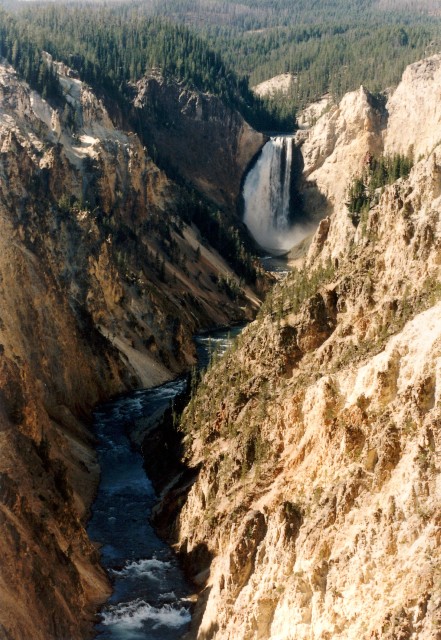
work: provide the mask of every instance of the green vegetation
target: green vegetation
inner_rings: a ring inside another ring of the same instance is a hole
[[[10,12],[0,8],[0,55],[8,60],[22,77],[57,108],[65,123],[73,131],[77,130],[76,112],[65,100],[56,73],[44,52],[67,64],[102,97],[109,102],[110,112],[115,102],[125,113],[135,129],[140,127],[131,105],[134,92],[133,84],[152,68],[160,69],[164,75],[179,79],[186,85],[217,94],[228,104],[242,112],[254,126],[276,128],[280,125],[249,89],[247,81],[226,66],[220,55],[211,50],[205,41],[193,34],[186,28],[136,10],[135,5],[67,4],[63,5],[27,3]],[[229,261],[241,279],[255,284],[257,271],[243,232],[238,227],[237,219],[216,210],[195,192],[181,184],[180,191],[181,196],[175,212],[173,225],[179,229],[183,221],[196,224],[204,237]],[[100,169],[87,157],[89,181],[81,203],[72,202],[66,197],[59,202],[60,212],[67,213],[76,208],[84,208],[91,211],[109,233],[115,233],[115,248],[135,242],[134,234],[121,226],[115,232],[112,218],[102,211],[97,181]],[[157,234],[162,240],[161,255],[146,255],[162,282],[167,278],[164,255],[186,270],[185,262],[171,236],[162,214],[150,210],[149,217],[144,223],[145,230]],[[238,297],[238,283],[229,280],[219,282],[219,287],[233,299]],[[41,186],[37,180],[33,186],[36,197]],[[133,279],[129,269],[127,279]]]
[[[296,77],[288,96],[279,94],[269,101],[280,117],[291,118],[295,110],[329,91],[337,100],[346,92],[364,84],[374,93],[397,83],[406,65],[436,51],[440,43],[440,19],[436,0],[420,0],[411,4],[395,0],[321,0],[310,2],[306,0],[232,0],[168,0],[160,3],[155,0],[133,5],[134,10],[148,15],[163,16],[170,20],[197,30],[236,72],[249,78],[251,86],[281,73],[290,72]]]
[[[244,448],[241,454],[242,462],[240,473],[244,476],[253,466],[257,468],[261,462],[266,461],[269,454],[268,443],[262,438],[261,425],[267,420],[267,408],[275,395],[276,383],[283,369],[283,359],[289,349],[287,333],[278,326],[281,318],[300,311],[304,303],[318,292],[321,287],[332,281],[336,273],[330,261],[309,273],[305,269],[293,271],[269,293],[258,314],[253,334],[258,336],[261,329],[267,336],[267,331],[272,332],[271,326],[277,323],[273,338],[266,344],[265,355],[261,354],[258,372],[254,367],[253,359],[248,364],[237,358],[236,351],[242,349],[245,342],[253,349],[253,341],[250,335],[240,334],[233,343],[221,360],[214,354],[206,371],[199,376],[195,374],[192,378],[190,401],[180,422],[180,428],[191,437],[198,433],[208,441],[214,436],[213,425],[220,424],[220,435],[229,438],[238,436]],[[234,413],[224,416],[221,408],[224,404],[234,406]],[[212,387],[211,378],[217,372],[216,385]],[[210,403],[204,402],[209,395]],[[270,316],[271,322],[264,325]]]
[[[249,238],[243,230],[237,226],[237,220],[226,214],[214,209],[195,192],[182,189],[182,200],[179,206],[179,217],[189,224],[194,223],[212,246],[219,251],[233,267],[236,273],[248,283],[255,284],[258,273],[255,261],[252,256]],[[229,288],[233,298],[235,294],[229,283]],[[226,283],[220,285],[225,287]]]
[[[178,79],[187,86],[212,93],[222,98],[226,104],[239,110],[250,123],[259,128],[284,128],[284,124],[278,121],[276,111],[272,114],[267,106],[250,91],[247,80],[225,64],[220,54],[212,50],[206,41],[189,31],[186,27],[172,24],[159,18],[140,15],[131,4],[115,5],[110,7],[99,5],[27,5],[13,15],[2,12],[0,16],[1,55],[8,59],[30,84],[51,99],[62,93],[53,72],[43,60],[42,52],[47,51],[57,60],[64,62],[76,71],[81,79],[119,103],[120,107],[127,108],[133,93],[133,84],[152,68],[160,69],[164,75]]]
[[[26,29],[12,17],[0,9],[0,57],[6,59],[16,70],[20,76],[26,80],[33,89],[37,91],[45,98],[49,98],[55,102],[62,99],[62,90],[56,74],[52,67],[44,61],[41,49],[33,38],[29,36]]]
[[[287,95],[277,94],[272,101],[282,113],[290,109],[298,109],[328,92],[338,101],[347,91],[353,90],[364,84],[372,92],[378,92],[398,83],[404,68],[410,63],[437,49],[429,44],[439,37],[432,24],[414,25],[384,24],[382,18],[363,19],[359,21],[327,22],[323,16],[322,21],[314,26],[296,26],[271,29],[262,33],[233,38],[232,45],[236,59],[246,61],[247,67],[239,67],[241,73],[249,73],[251,86],[281,73],[290,72],[294,77]],[[221,41],[218,45],[228,52],[226,43]]]
[[[304,268],[300,270],[294,268],[292,272],[267,295],[264,302],[259,311],[258,319],[262,319],[269,315],[278,321],[290,314],[298,313],[304,301],[315,295],[322,286],[332,281],[335,274],[335,269],[330,259],[323,265],[319,265],[316,269],[311,272]]]
[[[334,361],[326,373],[333,373],[350,364],[360,362],[367,356],[371,357],[381,352],[390,338],[403,330],[406,323],[419,314],[429,309],[441,300],[441,284],[435,276],[429,276],[422,282],[422,286],[416,291],[412,291],[410,285],[406,285],[398,302],[392,320],[388,320],[378,326],[375,337],[355,342],[349,341],[341,346],[339,358]]]
[[[413,165],[412,153],[407,155],[399,154],[381,156],[379,159],[373,157],[369,158],[365,168],[361,176],[354,177],[348,189],[348,197],[347,206],[354,224],[358,224],[364,212],[368,211],[376,201],[376,190],[394,182],[400,178],[408,176]]]
[[[432,10],[432,2],[418,2],[412,10],[394,2],[381,2],[381,9],[375,0],[319,0],[313,3],[300,0],[293,4],[291,0],[197,0],[168,0],[164,2],[149,0],[129,3],[17,3],[13,12],[0,11],[0,54],[11,62],[30,84],[50,98],[60,98],[59,84],[48,66],[43,63],[41,53],[44,49],[77,70],[82,79],[124,105],[131,95],[133,83],[140,79],[149,68],[160,68],[164,74],[176,77],[189,86],[214,93],[241,112],[247,120],[257,128],[276,131],[291,130],[295,127],[295,111],[329,91],[336,99],[363,83],[374,93],[397,83],[406,65],[437,50],[440,43],[440,19]],[[262,101],[255,97],[249,86],[284,72],[292,73],[293,80],[287,94],[279,93]]]

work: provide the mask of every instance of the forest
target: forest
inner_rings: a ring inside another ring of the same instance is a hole
[[[58,92],[56,79],[42,61],[41,51],[45,50],[74,68],[83,80],[108,93],[123,105],[134,83],[150,68],[155,67],[191,86],[214,93],[239,110],[250,123],[261,130],[286,131],[295,128],[295,113],[308,103],[329,92],[337,100],[346,92],[363,84],[372,92],[377,93],[397,84],[404,69],[408,64],[436,51],[440,45],[440,8],[436,0],[421,0],[411,4],[401,0],[318,0],[314,2],[303,0],[194,0],[137,0],[123,3],[69,2],[65,4],[4,2],[0,17],[0,55],[9,60],[33,87],[56,100]],[[288,93],[277,93],[270,98],[260,99],[253,94],[251,87],[276,75],[287,72],[293,75]]]
[[[162,18],[139,15],[132,11],[126,11],[128,5],[61,5],[48,4],[25,7],[20,5],[14,13],[0,9],[0,55],[11,63],[22,77],[45,97],[57,103],[62,94],[54,73],[44,62],[43,52],[49,53],[56,60],[64,62],[77,72],[80,78],[118,103],[122,108],[127,107],[135,82],[153,68],[159,68],[163,74],[180,80],[187,86],[212,93],[222,98],[225,103],[237,109],[255,127],[265,129],[286,128],[286,124],[250,90],[247,78],[237,74],[223,60],[221,55],[210,48],[206,41],[191,32],[187,27],[173,24]]]
[[[237,73],[246,77],[251,87],[278,74],[289,72],[294,76],[288,95],[275,95],[269,102],[273,111],[286,120],[295,111],[328,92],[337,100],[363,83],[374,94],[397,84],[405,67],[410,63],[439,50],[441,9],[439,0],[416,0],[412,3],[405,0],[317,0],[313,2],[305,0],[188,0],[151,0],[131,7],[139,12],[164,17],[178,24],[184,24],[195,30],[208,41],[213,49],[222,53],[223,58]]]
[[[356,226],[359,223],[362,216],[368,212],[371,206],[378,203],[379,195],[378,190],[382,189],[385,185],[394,183],[398,179],[408,176],[413,165],[414,158],[410,155],[394,154],[378,157],[380,158],[369,157],[365,167],[361,175],[353,178],[348,189],[348,198],[347,205],[349,214],[352,221]]]

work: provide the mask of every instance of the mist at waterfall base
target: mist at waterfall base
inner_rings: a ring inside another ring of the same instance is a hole
[[[310,233],[312,229],[311,224],[293,223],[291,213],[291,191],[293,148],[293,136],[277,136],[270,139],[265,145],[256,163],[249,172],[245,180],[243,189],[244,207],[244,222],[253,237],[260,246],[271,253],[280,254],[288,251]]]
[[[137,390],[98,407],[94,414],[95,432],[98,442],[97,450],[101,471],[100,483],[88,529],[89,537],[100,544],[101,562],[111,578],[113,590],[111,597],[101,611],[101,620],[96,628],[98,640],[179,640],[188,628],[191,617],[189,599],[194,590],[186,581],[175,556],[169,546],[157,537],[149,519],[152,509],[157,502],[157,497],[150,481],[146,475],[141,454],[135,450],[128,436],[135,420],[164,412],[176,396],[183,391],[187,383],[185,378],[178,378],[159,387]],[[201,335],[195,338],[199,367],[206,367],[213,353],[223,354],[243,327],[236,327],[229,330],[220,330]]]

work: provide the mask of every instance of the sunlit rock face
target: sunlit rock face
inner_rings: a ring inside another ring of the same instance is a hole
[[[296,138],[301,150],[303,169],[303,178],[302,189],[305,200],[305,209],[316,209],[324,215],[343,205],[347,196],[347,188],[350,177],[361,172],[369,155],[376,156],[383,152],[383,131],[387,121],[387,113],[382,105],[375,100],[363,86],[360,89],[346,94],[338,105],[331,105],[312,128],[306,131],[299,131]]]
[[[362,162],[358,140],[374,141],[379,151],[395,152],[390,131],[373,130],[372,106],[364,90],[346,97],[333,113],[340,128],[344,104],[354,105],[344,136],[331,137],[332,114],[320,125],[330,145],[310,160],[317,179],[333,201],[333,213],[320,223],[306,259],[306,271],[291,274],[277,285],[258,319],[246,328],[237,347],[206,374],[197,395],[185,413],[183,427],[187,434],[187,459],[199,476],[181,507],[182,495],[175,489],[164,505],[163,524],[186,558],[198,584],[203,584],[193,637],[220,640],[358,639],[438,638],[441,625],[440,535],[441,355],[441,146],[427,147],[407,177],[385,186],[359,221],[353,221],[341,195]],[[433,58],[405,72],[404,81],[416,94],[415,100],[438,95],[441,88]],[[399,111],[398,98],[404,90],[400,85],[391,99],[390,127]],[[406,143],[398,152],[419,141],[408,136],[405,119],[402,125]],[[169,519],[174,495],[179,516]],[[338,171],[332,184],[332,163]],[[418,71],[415,86],[409,81]]]
[[[416,160],[433,150],[435,146],[439,144],[441,133],[441,108],[438,88],[441,84],[441,55],[435,55],[428,59],[410,65],[405,71],[400,84],[387,102],[389,121],[385,137],[385,149],[390,152],[413,153]]]
[[[273,253],[282,253],[287,251],[316,229],[321,219],[331,214],[334,209],[343,206],[347,198],[348,183],[351,177],[362,172],[368,158],[380,155],[384,148],[383,134],[387,121],[387,112],[384,106],[361,86],[359,90],[347,94],[338,105],[330,105],[312,128],[299,130],[294,137],[276,137],[267,142],[256,162],[247,175],[243,186],[244,220],[251,234],[261,247]]]

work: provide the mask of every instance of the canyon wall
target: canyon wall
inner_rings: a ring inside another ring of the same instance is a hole
[[[323,215],[345,204],[349,178],[361,173],[369,157],[396,153],[412,156],[415,161],[424,157],[440,143],[440,126],[441,116],[438,96],[441,83],[440,55],[435,55],[430,58],[410,65],[405,71],[398,87],[387,96],[372,95],[362,85],[359,90],[347,93],[338,105],[329,103],[315,125],[308,129],[298,131],[296,138],[298,153],[298,161],[302,174],[300,186],[305,200],[305,207],[309,215]]]
[[[182,418],[187,464],[198,476],[191,488],[174,487],[158,510],[157,520],[175,543],[201,591],[191,637],[199,640],[404,639],[434,640],[441,638],[441,513],[440,508],[441,394],[441,144],[441,124],[438,113],[441,58],[437,56],[410,67],[386,106],[380,108],[363,89],[348,96],[310,131],[303,148],[309,175],[331,201],[333,214],[320,223],[306,259],[306,268],[294,271],[277,285],[254,322],[249,325],[231,351],[208,370]],[[357,220],[344,205],[349,182],[362,169],[365,152],[407,152],[412,143],[419,154],[409,175],[379,189]],[[411,135],[420,113],[407,114],[408,104],[424,104],[424,131],[430,131],[430,140]]]
[[[91,432],[91,410],[96,402],[133,387],[159,384],[191,365],[196,359],[191,335],[202,328],[249,318],[259,303],[253,291],[244,287],[222,257],[206,242],[192,221],[193,208],[203,206],[156,167],[142,141],[131,129],[116,106],[111,109],[66,66],[55,63],[63,89],[64,103],[52,106],[20,80],[10,66],[0,64],[0,425],[1,443],[0,466],[0,637],[15,640],[70,640],[90,638],[94,610],[110,591],[107,579],[99,565],[99,554],[86,535],[84,527],[99,477]]]
[[[382,133],[387,123],[387,111],[363,86],[359,90],[346,94],[338,105],[331,105],[312,128],[306,131],[301,130],[296,134],[300,157],[299,161],[302,171],[300,186],[305,202],[305,209],[310,216],[319,216],[331,212],[333,207],[343,205],[346,196],[348,180],[351,175],[361,172],[368,154],[376,156],[382,153],[383,149]]]
[[[188,89],[183,84],[171,79],[166,79],[159,73],[152,72],[137,83],[137,92],[134,102],[143,135],[157,151],[158,158],[170,168],[188,180],[220,206],[228,207],[235,212],[241,189],[243,175],[251,162],[266,141],[266,136],[253,130],[236,111],[226,106],[220,98]]]

